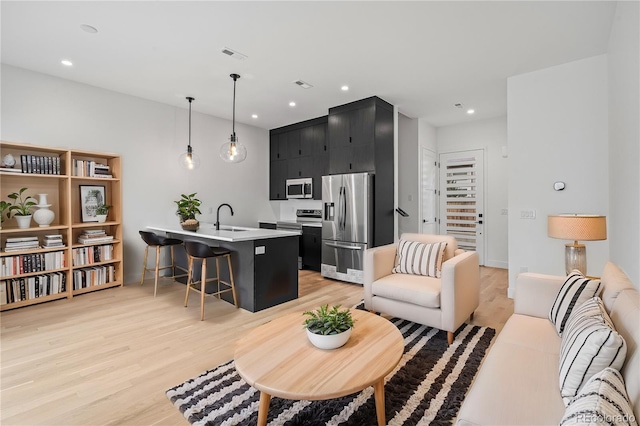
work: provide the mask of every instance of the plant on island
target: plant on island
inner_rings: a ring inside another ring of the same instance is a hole
[[[23,194],[27,189],[26,187],[19,190],[19,192],[15,192],[8,195],[8,198],[14,200],[13,205],[8,207],[9,211],[7,214],[8,218],[12,211],[14,216],[28,216],[32,214],[30,209],[37,204],[34,197],[26,195],[23,199]]]
[[[354,321],[349,309],[340,310],[340,305],[336,305],[329,309],[328,303],[313,311],[307,311],[302,314],[308,316],[303,323],[304,327],[312,333],[320,335],[335,335],[346,331],[354,326]]]
[[[198,223],[194,216],[197,214],[202,214],[198,207],[201,205],[201,201],[194,196],[198,193],[193,193],[188,195],[182,194],[180,199],[173,202],[177,204],[178,208],[176,213],[180,218],[182,224],[185,225],[196,224]]]

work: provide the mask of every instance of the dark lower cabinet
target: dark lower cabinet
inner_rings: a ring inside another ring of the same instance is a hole
[[[320,272],[321,264],[321,251],[322,231],[322,227],[317,227],[303,226],[301,250],[302,264],[302,268]]]

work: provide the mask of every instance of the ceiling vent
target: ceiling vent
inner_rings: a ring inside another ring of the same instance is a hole
[[[222,49],[222,53],[239,60],[244,60],[248,57],[247,56],[231,49],[230,49],[226,47]]]
[[[455,106],[454,107],[461,109],[465,107],[464,106],[462,103],[457,103],[453,105]]]
[[[305,82],[301,80],[297,80],[293,83],[305,89],[310,89],[308,88],[314,87],[308,83]]]

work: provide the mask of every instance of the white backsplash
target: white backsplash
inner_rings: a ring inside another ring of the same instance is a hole
[[[280,213],[276,220],[285,221],[296,221],[296,209],[322,209],[322,200],[306,200],[302,199],[300,200],[294,200],[280,201],[275,203],[280,204]]]

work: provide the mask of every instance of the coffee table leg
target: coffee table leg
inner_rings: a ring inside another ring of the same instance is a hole
[[[267,423],[267,419],[270,402],[271,396],[263,391],[261,391],[259,403],[258,421],[257,424],[259,426],[265,426]]]
[[[386,425],[385,410],[384,384],[384,377],[374,384],[374,390],[376,410],[377,420],[379,426],[383,426]]]

